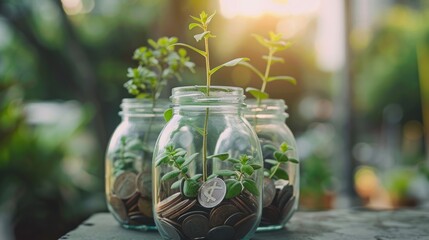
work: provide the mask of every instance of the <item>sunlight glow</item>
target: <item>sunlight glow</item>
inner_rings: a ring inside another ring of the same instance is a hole
[[[238,16],[255,17],[259,17],[266,14],[278,16],[295,15],[309,15],[315,13],[318,9],[320,4],[320,0],[220,0],[220,7],[222,15],[227,18],[232,18]]]
[[[87,13],[91,12],[93,9],[95,4],[94,0],[61,0],[64,10],[68,15],[73,15]]]

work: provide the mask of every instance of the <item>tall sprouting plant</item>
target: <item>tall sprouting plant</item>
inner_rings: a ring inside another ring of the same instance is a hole
[[[289,41],[284,41],[281,34],[270,32],[269,34],[269,38],[265,38],[262,36],[256,34],[252,34],[255,38],[260,44],[268,49],[268,55],[264,55],[262,58],[266,61],[266,65],[264,73],[263,73],[251,64],[247,62],[242,62],[239,64],[248,68],[254,72],[261,80],[262,84],[260,89],[250,87],[246,88],[246,92],[248,92],[257,99],[258,105],[261,101],[261,100],[269,98],[269,95],[266,91],[266,87],[269,82],[278,81],[286,81],[296,85],[296,79],[292,77],[288,76],[270,76],[271,66],[275,63],[284,63],[284,59],[281,57],[275,56],[276,53],[283,51],[291,47],[292,43]]]
[[[181,79],[180,74],[184,69],[187,69],[194,73],[194,63],[190,61],[186,50],[180,47],[176,52],[174,45],[179,40],[175,37],[162,37],[155,41],[149,38],[148,42],[149,46],[138,47],[134,52],[133,59],[138,61],[138,66],[134,68],[128,68],[127,76],[129,79],[124,85],[130,94],[135,96],[137,98],[145,98],[152,99],[153,105],[154,105],[162,90],[169,80],[176,78],[180,80]]]
[[[204,92],[207,96],[210,96],[210,92],[211,80],[212,75],[220,69],[224,67],[231,67],[236,65],[242,62],[248,61],[248,58],[238,58],[231,60],[216,67],[211,68],[210,62],[209,39],[213,38],[215,37],[209,29],[209,25],[216,13],[210,14],[212,15],[207,15],[205,11],[202,11],[199,16],[200,17],[189,16],[195,21],[189,24],[189,30],[196,28],[200,29],[201,32],[193,36],[197,42],[204,41],[204,49],[202,50],[187,44],[183,43],[176,43],[172,45],[184,46],[194,51],[203,56],[205,60],[206,82],[206,88]],[[203,181],[206,181],[208,176],[207,169],[207,146],[208,130],[209,108],[206,108],[205,118],[204,122],[203,131],[202,136],[203,134]],[[167,118],[172,116],[171,111],[165,114]]]

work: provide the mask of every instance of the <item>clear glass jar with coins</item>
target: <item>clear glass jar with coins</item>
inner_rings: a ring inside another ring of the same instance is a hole
[[[159,231],[163,239],[250,239],[254,233],[260,221],[262,205],[262,183],[263,177],[261,148],[255,132],[242,115],[244,95],[242,88],[213,86],[208,89],[204,86],[174,88],[172,93],[173,115],[160,135],[154,151],[153,170],[154,217]]]
[[[264,231],[275,230],[283,228],[287,222],[292,216],[298,207],[299,189],[299,164],[296,146],[296,142],[293,134],[285,122],[288,115],[286,112],[287,107],[283,100],[270,99],[266,99],[259,102],[256,100],[246,100],[247,108],[245,115],[246,119],[250,122],[257,134],[261,145],[264,161],[264,177],[263,206],[261,222],[257,231]]]
[[[155,106],[151,100],[145,99],[133,99],[123,99],[120,113],[122,120],[115,130],[111,137],[106,153],[105,172],[105,189],[107,204],[108,208],[120,225],[128,229],[147,230],[155,229],[152,210],[152,160],[153,150],[158,136],[165,124],[163,114],[169,103],[165,100],[157,100]]]

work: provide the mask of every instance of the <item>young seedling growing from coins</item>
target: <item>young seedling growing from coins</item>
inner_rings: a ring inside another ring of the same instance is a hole
[[[116,129],[109,145],[106,164],[106,173],[108,190],[106,190],[110,210],[123,226],[130,228],[143,229],[154,225],[152,213],[152,194],[151,196],[152,177],[151,173],[153,149],[157,135],[161,129],[161,124],[155,122],[158,110],[157,101],[163,88],[173,79],[180,79],[180,74],[185,70],[193,71],[194,65],[190,60],[184,47],[178,49],[172,45],[178,41],[175,37],[163,37],[156,40],[148,39],[148,45],[134,50],[133,59],[138,62],[138,66],[128,69],[127,75],[128,79],[124,86],[136,99],[123,99],[123,121]],[[146,115],[138,114],[143,110],[151,113]]]
[[[186,105],[182,109],[179,103],[174,116],[171,109],[165,112],[164,118],[168,121],[173,118],[164,129],[168,129],[166,134],[161,133],[159,139],[168,139],[158,145],[162,146],[154,160],[157,190],[155,200],[156,204],[157,224],[163,236],[167,239],[241,239],[256,227],[260,205],[260,187],[257,176],[262,174],[262,165],[254,164],[258,161],[262,162],[257,139],[253,136],[249,137],[243,133],[244,139],[250,139],[241,150],[229,142],[222,146],[224,140],[215,136],[235,133],[240,136],[241,132],[236,131],[239,127],[244,132],[253,133],[246,123],[240,124],[241,115],[237,113],[224,113],[218,109],[227,110],[236,109],[236,105],[226,106],[215,106],[211,101],[215,102],[220,101],[218,96],[238,96],[219,94],[233,90],[239,92],[236,88],[211,86],[212,75],[224,67],[231,67],[249,60],[245,58],[237,58],[215,67],[211,67],[209,41],[215,37],[209,27],[216,13],[208,15],[203,11],[198,17],[190,16],[194,21],[189,24],[189,30],[201,30],[194,37],[197,42],[203,42],[204,46],[202,49],[183,43],[175,43],[174,45],[188,48],[205,58],[205,67],[206,85],[191,88],[190,94],[185,92],[186,98],[188,95],[197,96],[192,100],[201,101],[201,105],[195,104]],[[178,140],[187,133],[193,137],[191,144],[186,145]],[[234,124],[241,125],[234,128],[229,126],[229,117],[234,118]],[[233,100],[241,103],[242,91],[238,100]],[[216,125],[217,118],[221,124]],[[215,108],[218,112],[211,110]]]
[[[267,84],[276,81],[286,81],[296,85],[296,79],[292,77],[288,76],[270,76],[271,68],[273,64],[278,63],[283,63],[286,61],[281,57],[275,56],[276,53],[283,51],[291,47],[292,43],[288,41],[284,41],[281,34],[270,32],[269,34],[269,38],[265,38],[262,36],[256,34],[252,34],[255,38],[260,44],[268,49],[268,55],[261,56],[266,61],[266,65],[264,73],[259,70],[250,63],[248,62],[240,62],[239,64],[248,68],[256,74],[261,80],[262,84],[260,89],[250,87],[246,88],[246,91],[256,98],[259,104],[261,100],[269,98],[269,94],[266,92],[266,88]]]

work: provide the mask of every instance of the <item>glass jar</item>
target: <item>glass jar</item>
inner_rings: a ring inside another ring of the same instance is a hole
[[[167,100],[157,100],[154,107],[152,100],[144,99],[123,99],[121,106],[122,111],[120,113],[122,120],[115,130],[111,138],[108,146],[106,155],[105,190],[108,209],[122,226],[129,229],[144,230],[155,229],[155,224],[153,220],[152,205],[152,157],[155,144],[159,134],[165,124],[163,113],[167,109],[169,104]]]
[[[288,108],[283,100],[267,99],[258,103],[256,99],[245,100],[248,107],[246,112],[245,117],[253,127],[257,134],[262,148],[264,161],[264,183],[263,202],[262,219],[257,231],[266,231],[280,229],[284,227],[287,222],[292,216],[298,207],[299,189],[299,167],[296,141],[291,131],[285,123],[288,114],[284,111]]]
[[[172,92],[173,116],[160,134],[154,151],[153,170],[154,218],[159,231],[163,239],[250,239],[259,224],[261,215],[262,187],[263,174],[262,167],[262,154],[259,142],[253,129],[242,115],[244,95],[242,88],[211,86],[208,96],[205,86],[175,87]]]

